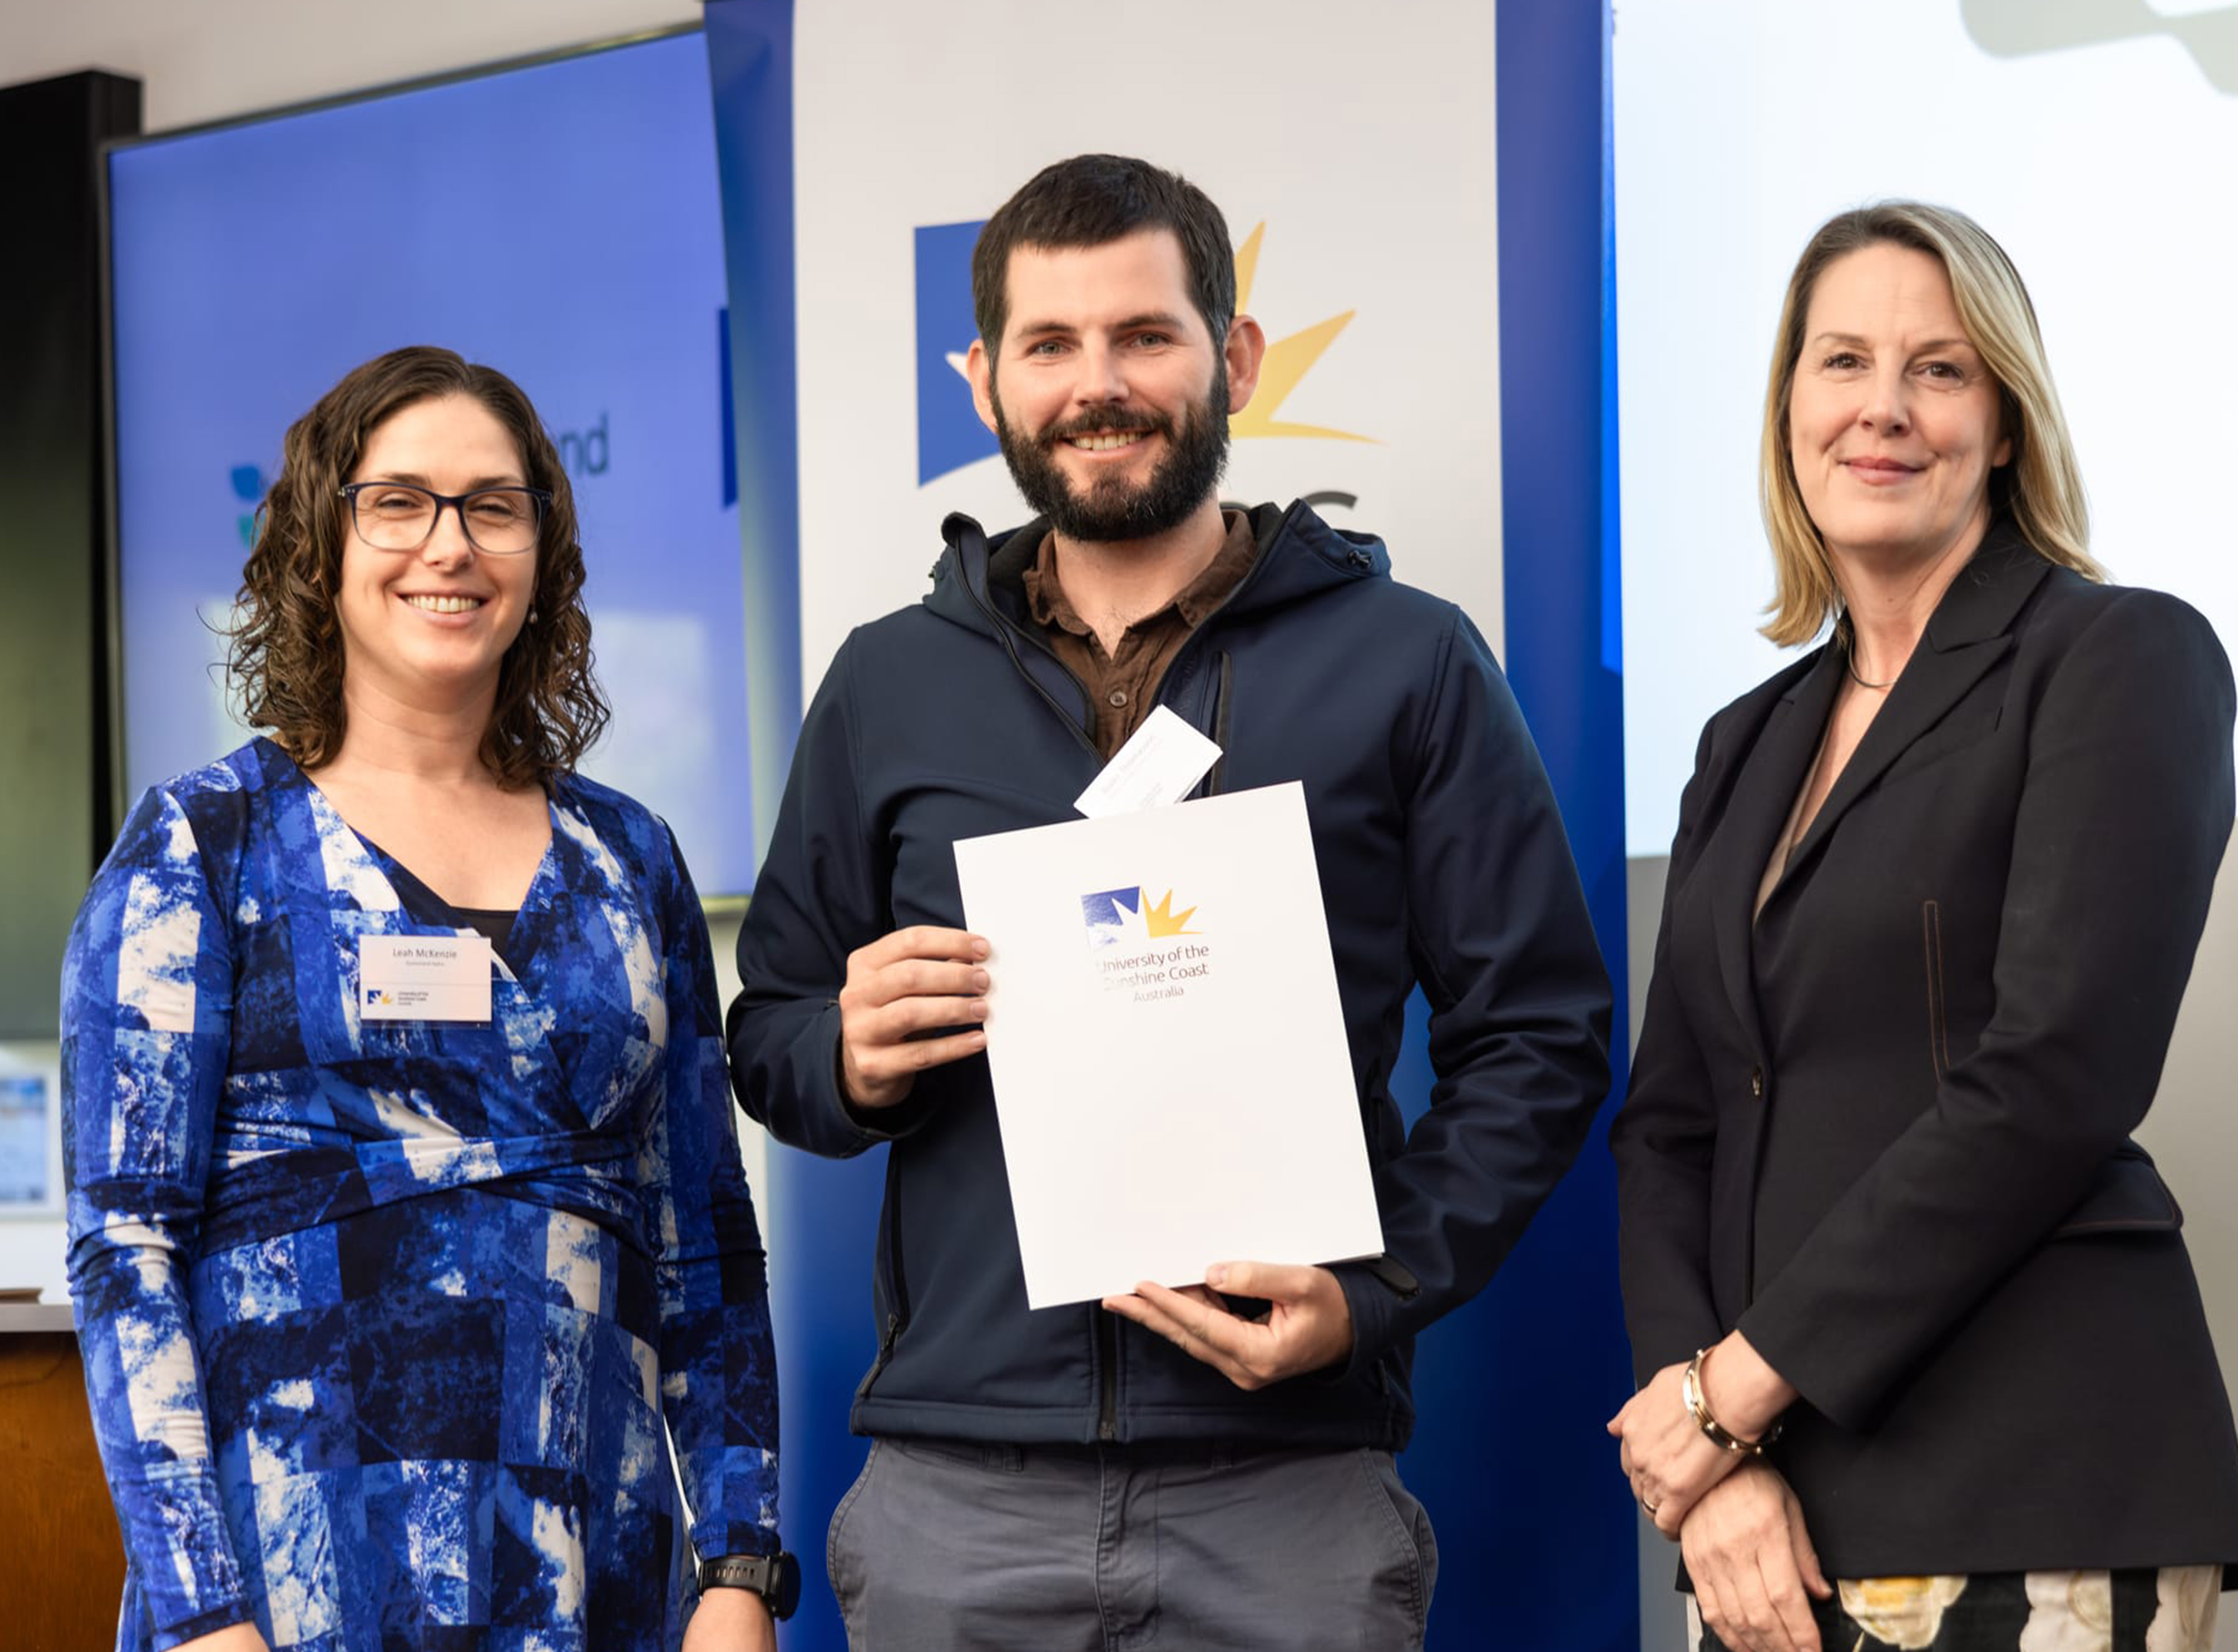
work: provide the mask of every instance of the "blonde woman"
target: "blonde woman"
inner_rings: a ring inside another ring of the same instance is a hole
[[[1958,1652],[2085,1647],[2188,1652],[2209,1647],[2224,1565],[2238,1559],[2238,1444],[2169,1191],[2130,1135],[2151,1103],[2233,816],[2233,677],[2207,622],[2169,596],[2109,585],[2089,554],[2082,487],[2024,285],[1996,243],[1960,213],[1898,202],[1837,215],[1811,238],[1788,285],[1766,397],[1761,483],[1778,576],[1772,640],[1820,645],[1711,719],[1680,808],[1645,1028],[1612,1143],[1619,1170],[1624,1290],[1641,1390],[1609,1424],[1637,1497],[1682,1552],[1706,1649],[1802,1652],[1887,1646]]]

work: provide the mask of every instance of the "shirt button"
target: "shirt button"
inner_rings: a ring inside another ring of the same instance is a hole
[[[1752,1068],[1750,1079],[1750,1089],[1752,1098],[1761,1100],[1765,1092],[1764,1076],[1760,1067]]]
[[[1114,688],[1109,694],[1108,702],[1113,708],[1123,708],[1128,704],[1129,697],[1125,690]]]

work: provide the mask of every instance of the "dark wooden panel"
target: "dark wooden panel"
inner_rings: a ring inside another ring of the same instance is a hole
[[[76,1339],[67,1332],[0,1335],[0,1601],[5,1603],[0,1642],[19,1652],[101,1652],[114,1646],[124,1565],[117,1523],[93,1438]]]

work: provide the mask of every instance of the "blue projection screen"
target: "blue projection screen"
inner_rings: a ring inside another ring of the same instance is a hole
[[[109,155],[125,797],[241,743],[216,666],[258,500],[277,465],[285,427],[354,364],[404,343],[438,343],[503,369],[526,389],[561,446],[579,505],[599,671],[616,715],[584,770],[632,794],[669,819],[704,895],[746,893],[753,869],[739,518],[729,464],[725,377],[725,282],[705,44],[695,31],[117,149]]]

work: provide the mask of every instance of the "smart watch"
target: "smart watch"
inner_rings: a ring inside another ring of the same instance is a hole
[[[796,1558],[787,1551],[771,1556],[734,1555],[701,1561],[698,1581],[702,1592],[716,1588],[743,1589],[760,1596],[777,1621],[789,1618],[798,1605],[801,1587],[800,1571]]]

